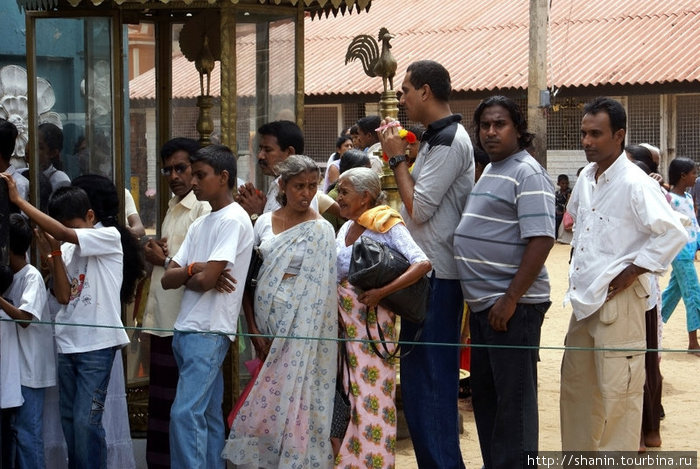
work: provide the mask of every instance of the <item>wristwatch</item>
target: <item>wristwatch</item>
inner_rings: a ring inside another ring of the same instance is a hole
[[[167,255],[164,261],[163,267],[166,269],[167,269],[172,259],[172,257],[168,256]]]
[[[254,213],[250,215],[250,219],[253,224],[255,224],[256,220],[259,218],[259,214],[255,213]]]
[[[407,159],[406,155],[399,154],[399,155],[392,156],[389,160],[389,166],[391,170],[393,170],[397,167],[399,163],[407,161]]]

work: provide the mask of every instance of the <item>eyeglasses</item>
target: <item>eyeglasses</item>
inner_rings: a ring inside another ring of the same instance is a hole
[[[172,166],[163,167],[160,171],[163,176],[170,176],[174,170],[176,174],[180,175],[184,173],[190,166],[191,165],[186,164],[182,163],[184,164],[180,164]]]

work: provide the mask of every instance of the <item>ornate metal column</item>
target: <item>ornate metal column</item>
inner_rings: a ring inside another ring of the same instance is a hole
[[[383,82],[383,90],[380,101],[380,115],[382,119],[389,117],[397,120],[398,114],[398,98],[393,86],[393,80],[397,67],[397,63],[391,52],[390,40],[395,37],[383,26],[378,32],[378,40],[382,43],[380,52],[379,43],[370,35],[357,35],[351,42],[347,50],[345,63],[358,59],[362,64],[365,74],[370,77],[381,77]],[[381,180],[383,189],[387,195],[389,205],[398,210],[401,202],[397,184],[393,173],[385,161],[383,174]],[[382,157],[381,148],[377,156]]]
[[[180,48],[187,59],[193,62],[200,77],[200,94],[197,98],[197,105],[199,112],[196,128],[200,136],[199,140],[200,146],[205,146],[211,143],[210,137],[214,130],[214,124],[211,115],[214,99],[210,94],[210,88],[211,74],[217,60],[221,60],[221,40],[220,29],[222,18],[219,12],[212,10],[204,10],[188,20],[182,30],[180,36]]]

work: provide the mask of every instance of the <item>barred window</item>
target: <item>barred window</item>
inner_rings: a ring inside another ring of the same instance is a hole
[[[677,148],[676,155],[690,158],[700,163],[700,95],[678,95],[676,100],[677,116],[677,128],[676,140]]]
[[[548,150],[581,150],[580,137],[580,127],[586,98],[578,97],[570,97],[557,100],[553,105],[550,111],[547,122],[547,144]]]
[[[340,105],[320,106],[310,105],[306,105],[304,109],[304,153],[313,159],[318,163],[326,163],[329,157],[335,150],[335,143],[340,132],[339,122],[340,112]]]
[[[661,118],[660,99],[659,95],[628,96],[628,121],[627,144],[649,143],[660,148],[660,122]]]

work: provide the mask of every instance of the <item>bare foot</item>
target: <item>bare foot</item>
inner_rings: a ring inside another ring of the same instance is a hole
[[[646,449],[644,434],[642,433],[640,437],[640,441],[639,446],[638,453],[646,453],[647,447]]]
[[[656,430],[657,431],[649,431],[644,434],[644,444],[648,447],[657,448],[661,446],[661,442],[660,431]]]

